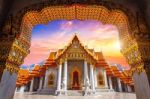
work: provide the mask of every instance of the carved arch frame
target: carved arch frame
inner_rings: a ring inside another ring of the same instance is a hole
[[[41,23],[45,24],[52,20],[63,19],[70,20],[74,19],[85,20],[91,19],[100,21],[104,24],[112,24],[117,26],[120,33],[119,32],[120,39],[124,42],[122,50],[123,51],[129,48],[131,46],[127,46],[129,42],[133,42],[136,43],[134,36],[137,32],[136,19],[135,15],[128,9],[124,7],[121,5],[110,2],[98,2],[90,3],[92,2],[84,3],[86,2],[75,3],[71,2],[66,4],[67,3],[62,3],[46,1],[47,2],[37,3],[39,4],[34,4],[24,8],[14,15],[13,14],[13,19],[17,19],[18,20],[14,20],[12,24],[12,33],[14,34],[15,38],[15,42],[19,43],[18,45],[22,51],[20,53],[24,52],[23,53],[23,58],[25,58],[29,52],[29,50],[31,42],[30,43],[31,35],[31,31],[34,25]],[[124,54],[126,53],[123,53],[125,56],[127,59],[127,55]],[[134,50],[138,50],[136,46]],[[8,69],[9,71],[10,66],[7,67],[9,67]],[[10,20],[9,18],[8,22]],[[48,15],[46,14],[49,13]],[[4,29],[5,31],[5,26]],[[21,46],[24,45],[26,46]]]

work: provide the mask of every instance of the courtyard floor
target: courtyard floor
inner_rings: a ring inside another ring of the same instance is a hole
[[[27,93],[15,93],[14,99],[136,99],[136,95],[133,93],[124,93],[110,92],[104,93],[104,92],[100,94],[95,96],[56,96],[46,95],[42,95]]]

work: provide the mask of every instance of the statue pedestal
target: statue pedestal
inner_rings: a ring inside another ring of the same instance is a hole
[[[67,90],[56,90],[55,93],[55,95],[59,96],[60,95],[67,95]]]
[[[86,90],[82,93],[85,93],[82,95],[86,96],[93,95],[97,92],[92,90],[88,89],[90,90]]]

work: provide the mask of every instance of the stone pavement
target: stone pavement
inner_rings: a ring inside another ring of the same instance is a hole
[[[136,95],[133,93],[122,93],[112,92],[108,92],[104,93],[104,92],[100,94],[95,96],[56,96],[46,95],[42,95],[27,93],[15,93],[14,99],[136,99]]]

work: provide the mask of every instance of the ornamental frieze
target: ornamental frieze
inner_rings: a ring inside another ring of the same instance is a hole
[[[150,62],[149,60],[149,62],[145,62],[144,67],[145,71],[148,72],[150,71],[150,65],[149,67]]]
[[[75,53],[67,53],[58,60],[57,59],[58,63],[64,63],[66,59],[69,60],[74,60],[72,59],[81,60],[85,60],[92,64],[95,64],[96,62],[97,61],[93,60],[93,58],[88,55],[84,53],[77,53],[73,52]]]
[[[4,60],[8,58],[8,56],[10,49],[9,47],[1,46],[0,47],[1,47],[0,50],[0,60]]]
[[[132,76],[134,73],[138,73],[139,75],[144,72],[145,72],[144,65],[140,64],[139,65],[135,65],[137,66],[131,68],[130,71]]]
[[[104,1],[99,1],[95,0],[95,2],[93,2],[93,0],[92,1],[91,3],[91,0],[87,1],[83,0],[85,1],[79,1],[77,0],[73,1],[75,0],[71,1],[70,0],[67,2],[62,1],[58,0],[60,1],[53,0],[55,1],[47,0],[49,1],[44,1],[40,3],[31,5],[27,7],[26,7],[18,12],[18,13],[15,14],[14,19],[18,19],[14,21],[16,22],[13,22],[17,25],[14,25],[15,29],[19,29],[17,30],[19,35],[20,32],[21,34],[20,29],[21,28],[17,28],[21,26],[21,24],[23,17],[26,13],[31,11],[35,11],[39,12],[40,11],[44,8],[52,6],[66,6],[66,8],[68,4],[68,6],[79,5],[84,6],[88,5],[105,6],[107,8],[112,10],[113,9],[119,9],[121,11],[126,13],[126,14],[129,18],[129,23],[130,23],[132,27],[131,26],[131,31],[135,29],[132,29],[133,25],[134,27],[135,21],[134,16],[129,9],[128,9],[124,7],[122,6],[124,5],[118,5],[117,3],[117,5],[112,2],[108,1],[102,2]],[[93,11],[92,13],[94,13]]]
[[[7,62],[6,65],[6,70],[10,72],[11,74],[14,73],[18,73],[18,72],[20,68],[20,67],[17,66],[13,64]]]

